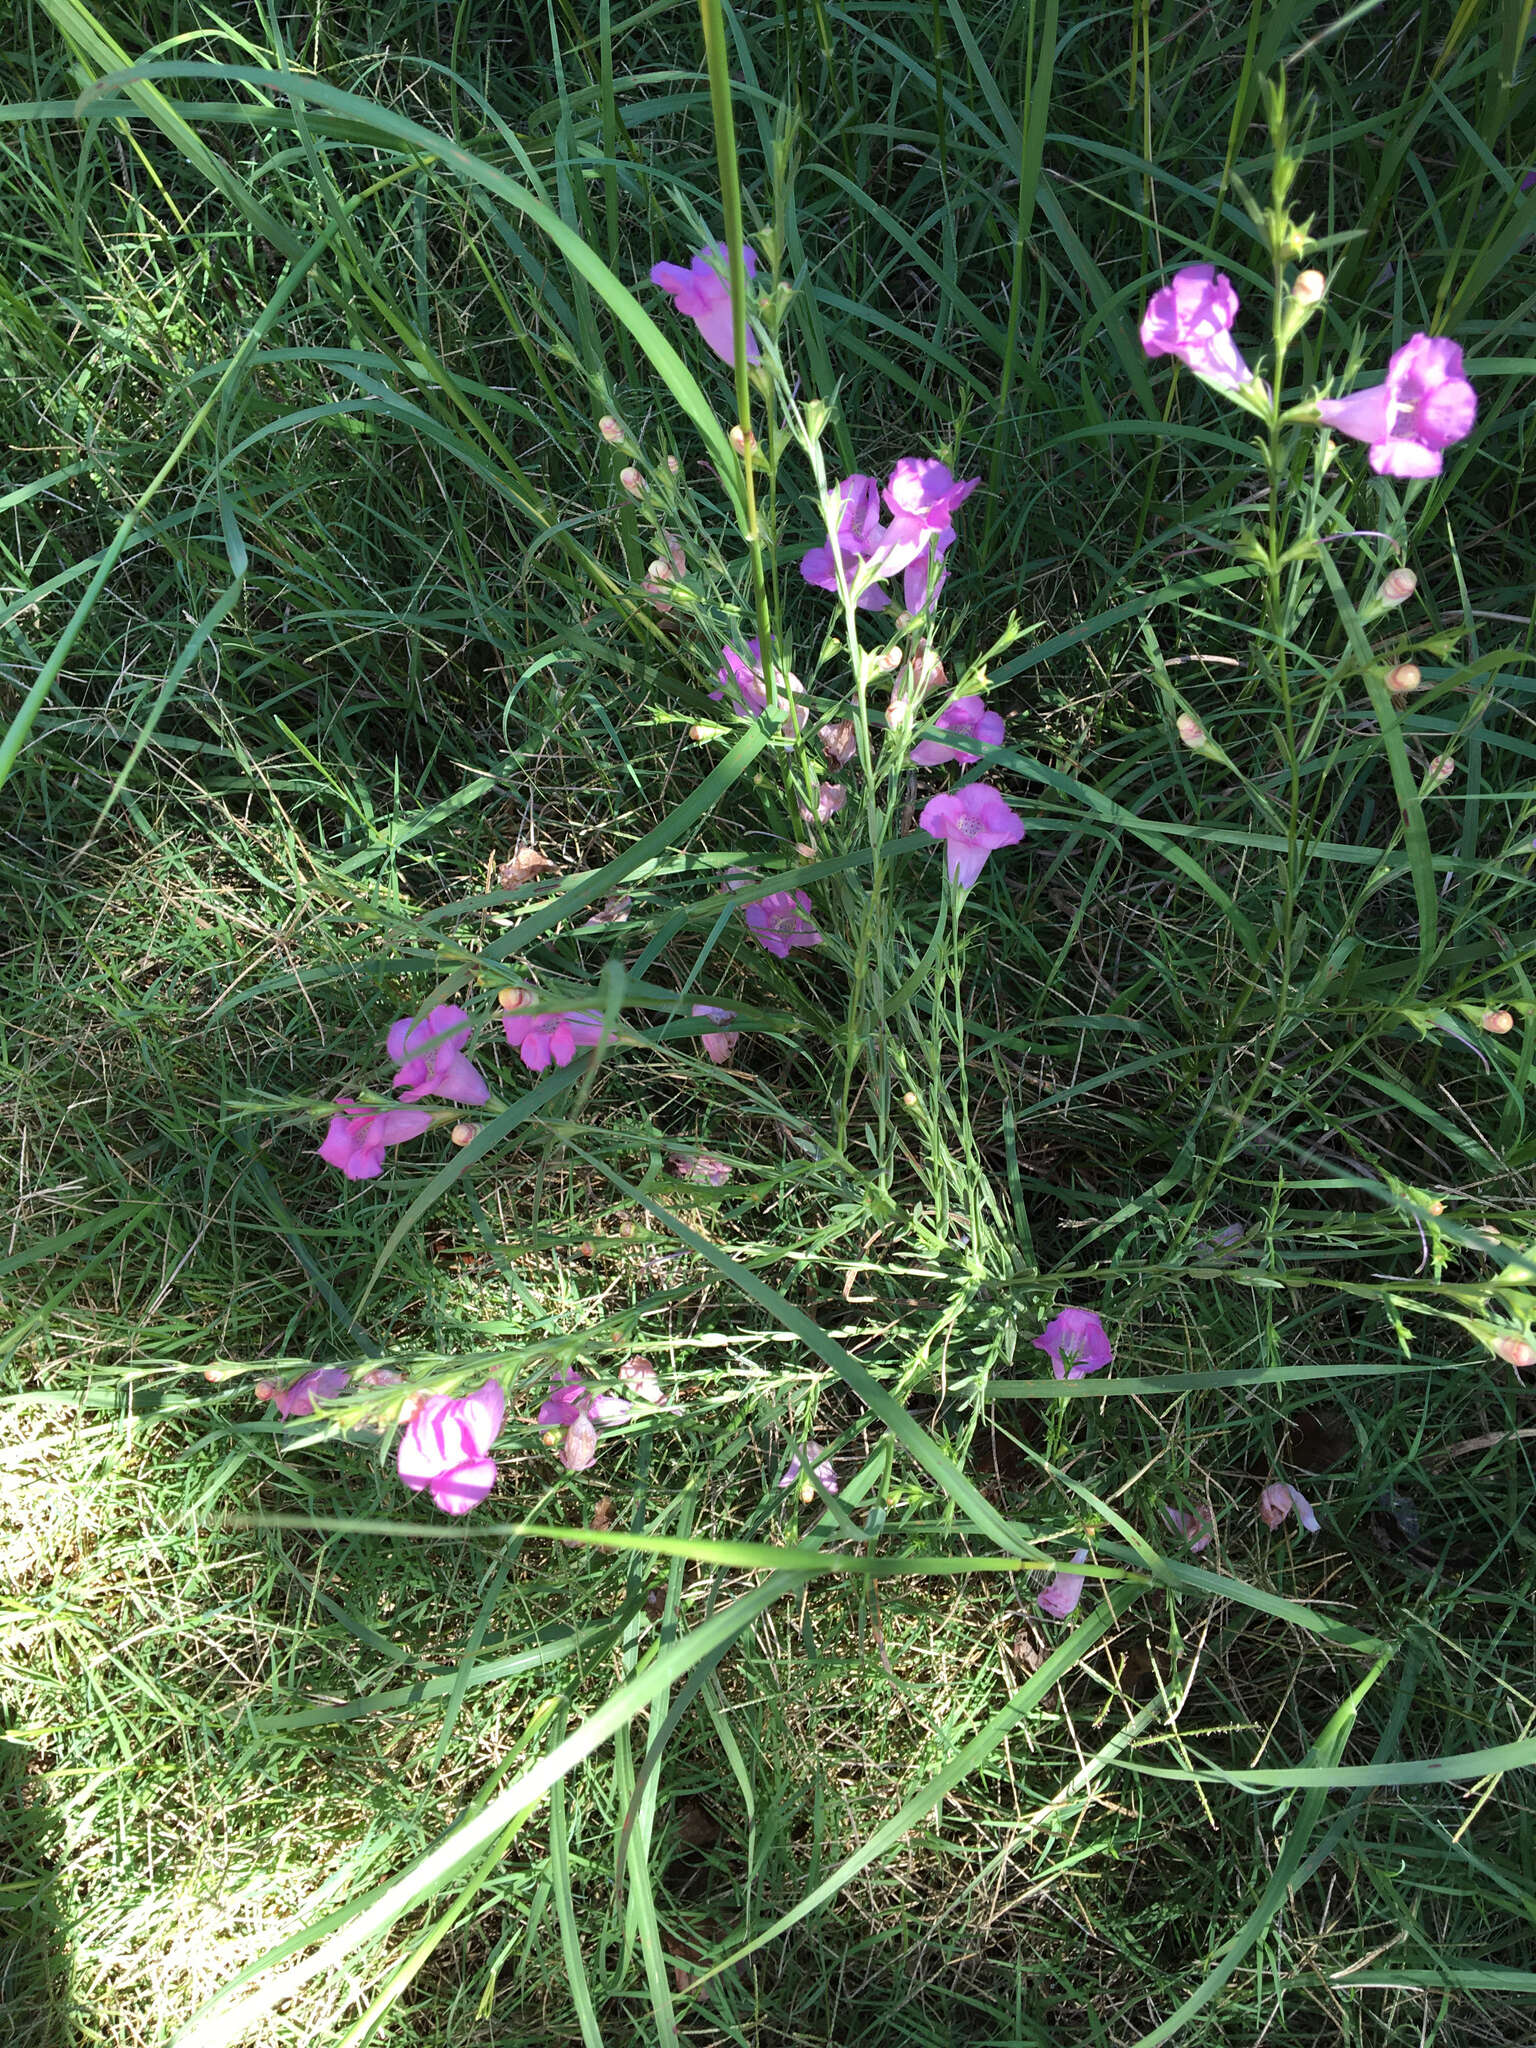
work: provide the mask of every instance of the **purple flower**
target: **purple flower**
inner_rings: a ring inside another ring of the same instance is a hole
[[[824,1456],[823,1447],[811,1440],[805,1446],[807,1462],[812,1468],[815,1479],[825,1491],[833,1495],[839,1494],[840,1486],[835,1467],[831,1459]],[[801,1458],[793,1454],[777,1486],[782,1490],[794,1486],[800,1481],[803,1468]],[[815,1499],[815,1490],[808,1481],[801,1481],[799,1488],[800,1498],[807,1503]]]
[[[503,1425],[505,1402],[501,1385],[494,1379],[465,1397],[427,1396],[420,1403],[401,1435],[397,1463],[399,1479],[411,1491],[429,1490],[435,1506],[446,1514],[465,1515],[484,1500],[496,1483],[496,1465],[489,1453]]]
[[[983,782],[971,783],[953,794],[942,794],[931,798],[920,813],[919,824],[925,832],[946,842],[948,872],[961,888],[973,887],[991,851],[1020,842],[1025,834],[1024,824],[996,789]]]
[[[724,650],[725,666],[716,672],[721,688],[709,693],[710,701],[727,704],[743,717],[755,718],[767,708],[767,691],[762,668],[760,640],[756,636],[747,642],[749,662],[728,645]],[[798,709],[793,702],[793,695],[803,690],[799,678],[784,669],[775,669],[778,715],[798,722]]]
[[[823,936],[812,920],[812,903],[803,890],[773,892],[745,906],[745,920],[754,937],[769,951],[781,959],[787,958],[792,948],[819,945]]]
[[[257,1383],[254,1391],[259,1399],[270,1400],[284,1419],[296,1419],[313,1415],[315,1400],[329,1401],[340,1395],[349,1383],[348,1369],[334,1367],[311,1370],[286,1385],[264,1380]]]
[[[503,1016],[503,1027],[509,1046],[519,1051],[523,1063],[533,1072],[544,1072],[551,1064],[562,1068],[570,1064],[578,1048],[597,1046],[603,1042],[603,1018],[598,1011],[537,1012],[519,1009]]]
[[[859,473],[838,484],[829,494],[832,504],[828,516],[829,542],[806,552],[800,564],[802,577],[811,585],[835,593],[837,589],[836,565],[840,562],[846,584],[852,585],[861,566],[880,548],[885,536],[880,520],[880,493],[874,479]],[[855,600],[859,608],[877,611],[889,603],[887,592],[872,584]]]
[[[337,1097],[338,1113],[332,1116],[318,1153],[326,1162],[341,1169],[350,1181],[376,1177],[382,1170],[385,1152],[390,1146],[413,1139],[432,1127],[433,1112],[411,1108],[380,1111],[361,1108],[350,1098]]]
[[[730,1060],[739,1037],[737,1032],[716,1031],[703,1033],[700,1041],[711,1063],[722,1065]],[[693,1017],[702,1017],[722,1025],[733,1020],[735,1012],[708,1005],[694,1005],[692,1011]]]
[[[1239,299],[1226,276],[1217,274],[1211,264],[1184,266],[1149,301],[1139,331],[1145,353],[1152,358],[1173,354],[1203,380],[1219,389],[1233,391],[1249,381],[1251,373],[1232,340],[1230,331],[1239,308]]]
[[[897,462],[884,493],[885,503],[893,516],[872,559],[881,577],[905,570],[904,595],[909,611],[922,610],[930,572],[954,539],[953,515],[978,485],[979,479],[957,480],[946,464],[929,458],[906,457]]]
[[[1319,1533],[1320,1525],[1312,1506],[1298,1490],[1284,1482],[1275,1481],[1265,1486],[1260,1495],[1259,1512],[1269,1530],[1277,1529],[1294,1508],[1302,1527],[1311,1533]]]
[[[1165,1506],[1162,1511],[1165,1519],[1176,1533],[1184,1537],[1192,1554],[1198,1554],[1208,1547],[1214,1536],[1214,1527],[1208,1515],[1202,1510],[1188,1511]]]
[[[559,1450],[560,1460],[569,1472],[588,1470],[596,1458],[597,1430],[623,1423],[631,1414],[631,1403],[619,1396],[592,1393],[580,1377],[570,1372],[563,1381],[552,1382],[550,1395],[540,1407],[537,1418],[540,1428],[563,1432]]]
[[[1037,1604],[1040,1612],[1049,1619],[1066,1620],[1073,1614],[1080,1600],[1085,1581],[1083,1574],[1064,1570],[1055,1575],[1038,1597]],[[1082,1564],[1087,1558],[1087,1549],[1079,1549],[1074,1553],[1073,1564]]]
[[[717,356],[734,367],[734,337],[726,244],[708,243],[692,259],[688,269],[666,262],[657,262],[650,271],[650,281],[671,296],[679,313],[695,322],[704,340]],[[742,252],[747,279],[755,279],[757,259],[752,247],[744,244]],[[749,364],[759,361],[759,346],[749,327],[746,334],[746,353]]]
[[[1033,1346],[1046,1352],[1051,1358],[1054,1376],[1058,1379],[1079,1380],[1112,1363],[1113,1352],[1102,1321],[1095,1312],[1069,1308],[1060,1312],[1033,1341]]]
[[[937,600],[947,580],[948,570],[941,565],[943,556],[955,538],[954,528],[946,526],[928,538],[922,552],[907,563],[903,573],[903,597],[905,609],[914,616],[921,614],[927,605]]]
[[[1319,401],[1317,410],[1324,424],[1345,435],[1370,444],[1369,466],[1378,474],[1418,479],[1441,474],[1443,449],[1467,437],[1476,421],[1477,393],[1462,374],[1462,352],[1457,343],[1419,333],[1390,356],[1385,383],[1355,392],[1346,398]]]
[[[829,782],[821,785],[817,795],[816,819],[824,824],[845,807],[847,794],[845,786]]]
[[[706,1152],[701,1152],[695,1155],[674,1154],[669,1156],[670,1169],[681,1179],[718,1188],[730,1179],[732,1170],[727,1163]]]
[[[427,1095],[467,1105],[485,1104],[490,1096],[486,1082],[464,1054],[473,1026],[468,1014],[455,1005],[438,1005],[420,1020],[401,1018],[388,1031],[387,1046],[390,1057],[403,1063],[391,1084],[408,1104]]]
[[[934,722],[938,730],[957,733],[990,746],[1000,745],[1005,737],[1003,716],[987,709],[981,695],[966,695],[955,698],[941,710]],[[933,766],[953,760],[963,766],[973,764],[980,756],[932,739],[921,741],[912,748],[911,760],[919,766]]]

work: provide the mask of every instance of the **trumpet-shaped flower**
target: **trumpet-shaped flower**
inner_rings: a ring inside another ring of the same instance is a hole
[[[503,1016],[503,1027],[509,1046],[518,1051],[525,1066],[534,1072],[543,1072],[552,1065],[563,1068],[571,1062],[578,1048],[597,1046],[603,1042],[604,1030],[602,1014],[595,1011],[534,1012],[518,1009]]]
[[[949,875],[961,888],[973,887],[990,853],[1023,840],[1025,825],[996,789],[981,781],[966,786],[955,793],[935,796],[924,806],[918,821],[922,830],[945,842]]]
[[[672,297],[678,312],[695,322],[703,339],[717,356],[732,367],[735,362],[734,334],[726,246],[723,242],[708,243],[692,259],[688,269],[666,262],[657,262],[650,271],[650,281]],[[758,260],[750,245],[743,245],[742,255],[748,281],[755,278]],[[746,355],[749,363],[757,363],[761,351],[749,326],[746,333]]]
[[[1165,1506],[1162,1511],[1165,1519],[1176,1533],[1184,1537],[1192,1554],[1198,1555],[1208,1547],[1214,1536],[1214,1525],[1204,1510],[1189,1511]]]
[[[333,1367],[311,1370],[286,1385],[263,1380],[256,1383],[255,1392],[258,1398],[271,1401],[281,1417],[288,1421],[313,1415],[315,1400],[332,1400],[345,1390],[349,1380],[348,1369]]]
[[[1066,1620],[1073,1614],[1080,1600],[1085,1582],[1083,1574],[1064,1569],[1053,1577],[1037,1598],[1038,1609],[1047,1619]],[[1087,1549],[1079,1549],[1074,1553],[1073,1564],[1082,1564],[1087,1558]]]
[[[728,645],[724,650],[725,666],[716,672],[721,688],[709,693],[710,701],[726,704],[744,717],[755,718],[767,708],[767,689],[762,666],[760,641],[755,637],[747,642],[749,661]],[[793,697],[804,690],[799,678],[787,670],[778,667],[775,671],[777,714],[787,720],[794,719],[798,726],[799,707],[794,704]]]
[[[781,959],[787,958],[792,948],[813,946],[821,943],[822,935],[812,919],[812,902],[803,890],[773,892],[745,906],[745,920],[754,937],[769,951]]]
[[[1249,381],[1251,373],[1232,340],[1231,329],[1239,308],[1238,297],[1226,276],[1217,274],[1211,264],[1185,266],[1149,300],[1139,331],[1144,351],[1150,358],[1173,354],[1204,381],[1223,391],[1233,391]]]
[[[341,1169],[349,1181],[377,1177],[382,1171],[386,1149],[421,1135],[433,1124],[432,1111],[409,1108],[379,1111],[359,1107],[352,1098],[337,1097],[338,1112],[332,1116],[318,1153],[326,1162]]]
[[[937,730],[953,733],[989,746],[1001,745],[1005,736],[1003,716],[987,709],[983,698],[979,694],[956,697],[940,711],[934,723]],[[931,766],[953,761],[963,766],[974,764],[980,756],[935,739],[919,741],[912,749],[911,758],[916,765]]]
[[[1113,1352],[1102,1321],[1095,1312],[1069,1308],[1060,1312],[1033,1341],[1034,1348],[1040,1348],[1050,1356],[1055,1379],[1079,1380],[1112,1363]]]
[[[541,1429],[561,1431],[559,1458],[569,1472],[587,1470],[595,1460],[598,1430],[622,1424],[632,1413],[631,1403],[620,1396],[593,1393],[579,1376],[570,1372],[563,1381],[552,1382],[550,1395],[539,1408],[537,1420]]]
[[[465,1397],[430,1396],[423,1400],[402,1432],[397,1459],[398,1475],[410,1491],[429,1490],[435,1506],[448,1515],[466,1515],[486,1498],[496,1482],[497,1468],[489,1453],[503,1425],[505,1402],[501,1385],[494,1379]]]
[[[1419,333],[1390,356],[1385,382],[1339,399],[1321,400],[1316,408],[1323,422],[1336,432],[1370,444],[1369,465],[1377,473],[1406,479],[1439,475],[1443,465],[1442,450],[1469,435],[1477,415],[1477,394],[1463,375],[1463,354],[1457,343]]]
[[[1275,1481],[1265,1486],[1260,1495],[1259,1512],[1267,1527],[1273,1530],[1278,1528],[1294,1508],[1301,1526],[1311,1533],[1319,1533],[1320,1525],[1312,1506],[1297,1489],[1284,1482]]]
[[[413,1103],[427,1095],[467,1105],[483,1105],[489,1098],[488,1084],[464,1054],[473,1026],[468,1014],[456,1005],[438,1005],[420,1019],[402,1018],[390,1027],[386,1043],[391,1058],[403,1062],[392,1083],[405,1103]]]
[[[831,493],[829,524],[832,536],[826,544],[810,549],[800,563],[802,577],[813,586],[835,593],[837,589],[837,566],[841,566],[845,582],[851,586],[863,564],[878,550],[885,536],[880,519],[880,490],[873,477],[857,474],[838,484]],[[860,609],[879,610],[889,604],[888,594],[874,583],[859,594],[856,603]]]
[[[841,1487],[833,1460],[824,1456],[823,1447],[812,1440],[805,1445],[807,1460],[816,1480],[827,1493],[837,1495]],[[790,1459],[783,1474],[777,1483],[781,1490],[799,1485],[800,1496],[808,1502],[815,1498],[815,1490],[809,1483],[801,1480],[803,1467],[801,1458],[796,1453]]]
[[[713,1031],[702,1034],[701,1043],[706,1054],[713,1064],[724,1065],[730,1060],[739,1037],[739,1032]],[[709,1005],[693,1005],[692,1012],[694,1017],[706,1018],[717,1024],[723,1025],[731,1021],[736,1013]]]

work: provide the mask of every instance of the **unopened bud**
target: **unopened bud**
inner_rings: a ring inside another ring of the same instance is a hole
[[[1324,274],[1315,269],[1307,269],[1297,276],[1292,287],[1292,297],[1297,304],[1307,307],[1316,306],[1322,299],[1328,287]]]
[[[1422,673],[1418,666],[1409,661],[1397,665],[1389,671],[1385,679],[1387,689],[1395,694],[1413,692],[1423,687]]]
[[[671,562],[665,558],[657,558],[648,565],[647,576],[652,583],[666,583],[674,580],[675,571]]]
[[[502,1011],[511,1012],[525,1006],[532,999],[530,991],[515,987],[505,987],[499,991],[497,1001]]]
[[[916,1107],[918,1099],[916,1093],[909,1090],[903,1094],[901,1099],[904,1106],[910,1109]]]
[[[457,1147],[464,1147],[471,1143],[478,1134],[479,1126],[466,1122],[458,1122],[450,1130],[450,1141]]]
[[[1536,1364],[1536,1350],[1525,1340],[1513,1337],[1504,1337],[1495,1341],[1493,1348],[1497,1355],[1518,1369],[1524,1369]]]
[[[627,466],[620,473],[620,483],[628,493],[637,498],[644,494],[646,487],[645,482],[639,471],[634,466]]]
[[[1508,1009],[1497,1009],[1485,1012],[1480,1021],[1481,1029],[1495,1035],[1504,1035],[1514,1030],[1515,1018]]]
[[[758,443],[755,434],[746,434],[740,424],[735,424],[730,428],[728,438],[733,449],[739,457],[744,457],[749,448],[754,455],[757,451]]]
[[[1434,757],[1428,764],[1428,773],[1431,779],[1439,783],[1444,783],[1455,773],[1456,765],[1454,758],[1448,755]]]
[[[622,425],[611,415],[604,414],[599,422],[599,431],[604,440],[612,445],[621,445],[626,438]]]
[[[1197,749],[1206,745],[1207,737],[1205,730],[1198,720],[1187,713],[1179,717],[1176,723],[1176,729],[1181,742],[1192,749]]]
[[[1412,596],[1417,586],[1417,577],[1411,570],[1400,568],[1390,572],[1383,581],[1377,594],[1377,603],[1385,609],[1400,605]]]
[[[1445,1213],[1446,1204],[1443,1200],[1435,1199],[1428,1204],[1428,1213],[1433,1217],[1440,1217]]]
[[[564,1431],[560,1428],[550,1428],[541,1433],[541,1441],[547,1448],[557,1449],[563,1441]]]
[[[901,666],[904,656],[900,646],[893,643],[879,653],[874,659],[873,665],[879,672],[892,673]]]
[[[669,454],[665,457],[667,469],[672,476],[678,475],[680,471],[680,461],[675,455]]]

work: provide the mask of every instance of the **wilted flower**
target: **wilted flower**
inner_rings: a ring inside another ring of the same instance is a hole
[[[679,313],[695,322],[703,339],[717,356],[734,367],[735,358],[734,335],[726,244],[708,243],[692,259],[687,269],[664,261],[651,267],[650,280],[672,297]],[[750,245],[743,245],[742,253],[747,279],[755,279],[758,259]],[[746,355],[749,363],[757,363],[760,353],[758,344],[749,327],[746,334]]]
[[[1066,1620],[1073,1614],[1080,1600],[1085,1581],[1083,1575],[1074,1571],[1064,1570],[1054,1576],[1038,1597],[1037,1604],[1040,1612],[1049,1619]],[[1087,1549],[1079,1549],[1074,1553],[1073,1564],[1082,1564],[1087,1558]]]
[[[739,1037],[737,1032],[716,1031],[703,1033],[700,1041],[707,1056],[713,1064],[724,1065],[730,1060]],[[733,1020],[735,1012],[708,1005],[694,1005],[692,1011],[693,1017],[703,1017],[722,1025]]]
[[[1209,1517],[1203,1510],[1188,1511],[1164,1505],[1162,1512],[1165,1519],[1176,1533],[1184,1537],[1192,1554],[1199,1554],[1208,1547],[1214,1536],[1214,1527]]]
[[[825,823],[845,806],[847,792],[844,786],[832,783],[823,783],[818,791],[816,811],[817,821]]]
[[[465,1515],[484,1500],[496,1482],[496,1466],[489,1454],[503,1424],[505,1401],[500,1383],[493,1379],[465,1397],[430,1396],[423,1400],[401,1434],[397,1463],[400,1480],[412,1491],[429,1490],[434,1504],[445,1514]]]
[[[411,1108],[378,1111],[359,1107],[352,1098],[337,1097],[338,1113],[332,1116],[318,1153],[326,1162],[341,1169],[350,1181],[379,1176],[387,1148],[423,1134],[433,1124],[433,1112]]]
[[[997,790],[984,782],[974,782],[951,794],[941,794],[930,799],[919,816],[920,829],[945,842],[948,872],[957,885],[967,890],[974,885],[991,851],[1020,842],[1025,834],[1024,824]]]
[[[1222,390],[1232,392],[1248,382],[1251,375],[1230,334],[1240,303],[1226,275],[1218,275],[1210,264],[1184,266],[1150,299],[1140,326],[1140,337],[1147,356],[1174,355],[1203,380]]]
[[[615,1426],[630,1418],[631,1404],[621,1396],[592,1393],[580,1377],[570,1372],[563,1381],[552,1382],[550,1394],[538,1411],[537,1422],[541,1428],[563,1431],[559,1455],[568,1472],[587,1470],[595,1460],[598,1430]]]
[[[619,1369],[619,1377],[635,1400],[648,1406],[659,1407],[664,1405],[663,1390],[652,1361],[642,1355],[635,1355],[623,1362]]]
[[[1275,1481],[1265,1486],[1260,1495],[1259,1512],[1266,1525],[1272,1530],[1277,1529],[1294,1508],[1302,1527],[1311,1533],[1319,1533],[1320,1526],[1312,1506],[1297,1489],[1284,1482]]]
[[[705,1152],[694,1155],[674,1154],[669,1159],[671,1170],[681,1179],[718,1188],[730,1179],[732,1170],[727,1163]]]
[[[836,1496],[840,1490],[838,1477],[832,1460],[824,1456],[823,1447],[811,1440],[804,1446],[809,1464],[816,1480],[826,1492]],[[801,1477],[803,1468],[801,1458],[796,1454],[791,1456],[785,1471],[777,1483],[781,1490],[795,1486],[799,1482],[799,1496],[804,1503],[808,1504],[816,1499],[815,1487]]]
[[[721,688],[709,693],[710,701],[727,704],[744,717],[755,718],[767,708],[767,689],[762,667],[760,640],[754,637],[747,641],[747,660],[729,645],[723,649],[726,666],[716,672]],[[778,715],[786,719],[794,718],[798,725],[798,708],[793,703],[793,696],[804,689],[799,678],[787,670],[776,668],[775,675]]]
[[[1370,444],[1370,467],[1378,474],[1407,478],[1439,476],[1443,465],[1442,450],[1469,435],[1477,415],[1477,395],[1462,373],[1463,355],[1457,343],[1419,333],[1391,355],[1385,381],[1344,398],[1318,401],[1317,411],[1323,423],[1339,433]]]
[[[669,611],[673,608],[666,600],[666,587],[686,574],[686,560],[681,543],[674,535],[665,534],[668,556],[656,558],[649,563],[642,587],[645,593],[657,601],[655,607],[658,611]]]
[[[313,1415],[315,1400],[329,1401],[340,1395],[349,1383],[348,1369],[332,1367],[311,1370],[286,1385],[266,1380],[258,1381],[254,1389],[257,1399],[270,1400],[284,1419],[291,1420]]]
[[[404,1062],[391,1083],[407,1104],[428,1095],[468,1105],[485,1104],[490,1094],[485,1080],[463,1053],[473,1028],[471,1019],[458,1005],[436,1005],[422,1019],[402,1018],[391,1026],[386,1040],[390,1058]]]
[[[1078,1380],[1112,1363],[1113,1352],[1102,1321],[1095,1312],[1069,1308],[1058,1313],[1032,1342],[1050,1356],[1056,1379]]]
[[[988,710],[981,695],[964,695],[954,699],[941,710],[933,723],[938,730],[953,733],[989,746],[1001,745],[1005,736],[1003,715]],[[931,766],[953,761],[965,767],[978,761],[979,755],[935,739],[925,739],[912,748],[911,759],[916,765]]]
[[[745,920],[754,937],[777,958],[786,959],[793,948],[821,944],[822,935],[812,919],[812,903],[803,890],[773,892],[745,905]]]
[[[503,1027],[509,1046],[518,1051],[523,1062],[532,1072],[544,1072],[551,1064],[563,1068],[571,1062],[578,1048],[598,1046],[604,1039],[603,1015],[596,1011],[562,1011],[541,1013],[520,1009],[503,1016]]]
[[[845,766],[857,754],[857,740],[855,728],[851,721],[837,721],[820,729],[819,736],[824,753],[830,765],[835,768]]]

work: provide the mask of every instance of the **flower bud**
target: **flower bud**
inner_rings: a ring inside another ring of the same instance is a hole
[[[450,1130],[450,1141],[457,1147],[464,1147],[471,1143],[478,1134],[478,1126],[467,1122],[458,1122]]]
[[[1313,307],[1321,301],[1326,291],[1327,283],[1324,274],[1315,269],[1309,269],[1300,273],[1293,282],[1292,297],[1296,304],[1306,307]]]
[[[647,574],[650,583],[655,584],[665,583],[673,581],[676,574],[672,562],[665,558],[657,558],[648,565]]]
[[[749,449],[754,456],[758,451],[758,443],[755,434],[747,435],[739,423],[730,428],[728,437],[732,448],[739,457],[744,457]]]
[[[1176,729],[1181,742],[1191,749],[1198,749],[1206,744],[1207,736],[1203,726],[1192,715],[1184,714],[1179,717],[1176,723]]]
[[[918,1098],[915,1092],[909,1090],[903,1094],[901,1099],[904,1106],[910,1109],[916,1107]]]
[[[901,647],[897,644],[893,643],[879,653],[874,659],[873,665],[879,672],[892,673],[901,666],[904,657]]]
[[[1431,779],[1438,783],[1444,783],[1455,773],[1456,765],[1454,758],[1448,755],[1435,756],[1428,764],[1428,773]]]
[[[646,489],[645,481],[638,470],[632,466],[627,466],[620,473],[620,482],[624,489],[631,495],[638,498],[643,495]]]
[[[1513,1030],[1515,1022],[1514,1016],[1507,1008],[1486,1011],[1480,1020],[1481,1029],[1495,1035],[1504,1035]]]
[[[497,1001],[502,1011],[511,1012],[527,1005],[532,999],[532,992],[521,988],[513,987],[505,987],[499,991]]]
[[[604,414],[598,424],[600,433],[603,439],[611,445],[621,445],[626,437],[622,426],[612,415]]]
[[[1443,1216],[1446,1210],[1446,1203],[1442,1200],[1437,1198],[1428,1204],[1428,1213],[1434,1217]]]
[[[1417,578],[1413,571],[1399,567],[1390,572],[1383,581],[1377,594],[1377,603],[1383,608],[1390,608],[1400,605],[1412,596],[1417,586]]]
[[[1422,671],[1413,662],[1405,662],[1397,665],[1389,671],[1385,679],[1387,689],[1394,694],[1401,694],[1415,691],[1423,687]]]
[[[665,459],[667,468],[670,474],[674,476],[678,475],[680,471],[680,461],[674,454],[668,454]]]
[[[1495,1340],[1493,1348],[1498,1356],[1518,1369],[1524,1369],[1536,1364],[1536,1350],[1524,1339],[1508,1336]]]

